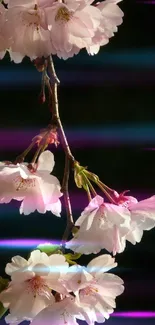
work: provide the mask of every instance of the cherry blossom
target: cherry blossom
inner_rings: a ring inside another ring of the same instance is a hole
[[[90,309],[90,314],[92,318],[89,320],[87,319],[88,324],[93,324],[95,321],[101,323],[105,321],[113,311],[116,306],[115,300],[117,296],[121,294],[124,290],[123,283],[122,279],[117,276],[105,272],[118,265],[110,255],[102,255],[96,258],[95,258],[88,264],[86,268],[76,265],[70,267],[67,273],[64,278],[64,282],[66,279],[66,286],[69,291],[73,291],[76,297],[76,302],[78,305],[83,307],[83,313],[86,307]],[[84,318],[86,316],[83,314]]]
[[[95,36],[95,32],[99,25],[101,20],[101,14],[99,10],[95,7],[91,5],[88,5],[86,1],[69,1],[65,0],[64,3],[59,2],[55,2],[51,8],[46,9],[48,25],[50,26],[52,43],[58,56],[66,59],[78,53],[81,49],[86,47],[91,44],[91,39]]]
[[[46,57],[52,53],[52,45],[50,39],[50,33],[48,29],[48,26],[46,22],[46,17],[44,9],[40,6],[38,6],[38,2],[34,0],[14,1],[13,0],[8,2],[7,20],[7,28],[12,36],[13,42],[9,52],[11,59],[17,63],[21,62],[24,56],[29,56],[32,60],[38,57],[46,56]]]
[[[155,227],[155,196],[153,196],[147,199],[138,202],[136,198],[129,196],[123,195],[125,194],[118,195],[118,193],[116,193],[116,195],[118,199],[118,204],[119,204],[128,208],[131,214],[131,225],[129,233],[125,236],[125,239],[135,245],[137,241],[139,243],[141,240],[143,235],[143,231],[148,230],[150,230]]]
[[[74,236],[65,246],[76,252],[87,254],[94,253],[98,253],[103,248],[114,254],[124,252],[127,240],[134,245],[140,242],[143,235],[143,231],[152,229],[155,225],[155,196],[138,202],[136,198],[122,194],[115,193],[115,197],[118,205],[104,203],[102,198],[98,196],[94,198],[83,212],[74,225],[81,227]]]
[[[60,254],[54,254],[49,256],[45,253],[36,250],[32,252],[28,261],[20,256],[16,256],[12,258],[12,262],[7,264],[5,270],[7,274],[11,276],[11,281],[7,289],[0,293],[0,301],[3,303],[4,307],[9,308],[10,314],[6,320],[10,322],[20,322],[24,320],[24,319],[31,320],[43,309],[49,305],[53,304],[55,301],[54,295],[52,294],[51,289],[63,294],[67,292],[60,280],[63,273],[65,273],[68,267],[68,263],[66,262],[65,257]]]
[[[32,325],[40,325],[44,324],[47,325],[51,325],[51,321],[54,325],[65,325],[63,324],[72,325],[79,325],[76,321],[76,317],[79,313],[79,309],[77,304],[75,302],[75,298],[73,297],[67,297],[60,301],[61,302],[56,302],[52,305],[49,306],[40,312],[34,319],[31,324]]]
[[[117,26],[122,23],[123,12],[121,10],[117,5],[118,0],[106,0],[96,5],[92,5],[93,1],[81,0],[74,1],[70,0],[59,1],[53,0],[10,0],[4,2],[8,4],[8,9],[5,9],[3,5],[1,5],[0,14],[2,16],[0,25],[0,38],[2,45],[0,49],[1,54],[1,58],[4,56],[6,49],[9,51],[11,59],[16,63],[20,63],[25,56],[27,56],[32,60],[43,57],[47,58],[50,54],[55,55],[61,58],[66,59],[79,53],[82,48],[86,48],[89,54],[96,54],[99,50],[100,46],[107,44],[111,38],[117,30]],[[5,23],[5,29],[1,27],[4,23],[4,12],[6,17],[7,23]]]
[[[55,163],[53,154],[47,150],[41,154],[38,160],[37,167],[36,171],[32,169],[32,171],[29,169],[27,164],[25,163],[15,165],[11,164],[7,165],[3,164],[0,165],[0,203],[9,203],[13,199],[17,200],[22,201],[20,208],[20,213],[27,215],[36,210],[41,213],[45,213],[46,211],[50,211],[57,216],[60,216],[61,208],[61,203],[59,199],[62,195],[60,191],[60,184],[57,178],[49,173],[53,172],[52,171]]]
[[[118,7],[117,3],[123,0],[106,0],[101,2],[97,3],[96,7],[99,9],[102,15],[102,20],[101,18],[100,24],[97,30],[96,31],[95,35],[92,39],[92,45],[88,47],[87,48],[88,53],[92,55],[97,54],[100,48],[100,46],[106,45],[109,41],[109,40],[114,34],[118,30],[117,26],[121,25],[123,20],[122,21],[123,14],[122,10]]]
[[[101,255],[90,262],[87,266],[87,268],[76,265],[69,267],[69,268],[63,278],[63,282],[69,294],[60,301],[50,305],[40,312],[32,321],[32,325],[42,325],[40,324],[51,325],[51,319],[53,323],[57,325],[63,325],[65,322],[69,325],[77,325],[76,319],[85,320],[90,325],[94,325],[95,321],[101,323],[108,319],[116,305],[115,302],[116,296],[120,295],[124,291],[123,282],[118,276],[106,273],[105,272],[116,266],[115,260],[109,255]],[[75,296],[71,296],[73,292]]]
[[[125,247],[125,236],[129,232],[130,228],[130,223],[131,219],[130,216],[130,212],[127,207],[111,204],[105,203],[102,197],[96,196],[89,204],[82,213],[80,217],[76,220],[75,226],[80,226],[80,228],[76,234],[75,234],[73,239],[66,243],[66,247],[71,249],[76,252],[87,254],[94,253],[94,254],[98,253],[101,249],[105,248],[108,252],[113,252],[113,255],[120,252],[124,251]]]
[[[6,13],[7,11],[1,3],[0,4],[0,58],[1,60],[4,56],[8,47],[10,46],[11,42],[11,40],[7,37],[5,29],[6,21]]]
[[[109,317],[116,305],[115,302],[116,297],[122,293],[124,289],[123,282],[117,275],[105,273],[116,266],[115,259],[108,255],[102,255],[90,261],[87,267],[83,267],[78,264],[70,267],[66,261],[65,256],[58,254],[53,254],[49,256],[45,253],[36,250],[31,253],[28,261],[20,256],[14,256],[11,263],[6,264],[5,272],[12,277],[8,287],[0,293],[0,301],[3,303],[4,307],[9,309],[10,313],[6,318],[6,322],[13,325],[17,325],[26,320],[32,321],[32,325],[42,325],[40,324],[50,325],[51,321],[56,325],[62,325],[66,322],[71,325],[77,325],[76,319],[85,320],[89,325],[93,325],[96,321],[100,323]],[[57,293],[54,296],[51,290],[53,290]]]

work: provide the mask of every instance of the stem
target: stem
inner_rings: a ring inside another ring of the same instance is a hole
[[[35,164],[36,161],[39,155],[41,150],[43,147],[43,145],[42,145],[40,146],[39,146],[35,153],[31,162],[31,164]]]
[[[90,189],[87,183],[86,186],[86,190],[88,198],[89,203],[92,199]]]
[[[99,184],[105,188],[105,189],[111,191],[109,192],[114,192],[114,190],[107,186],[107,185],[103,183],[99,180],[98,183]]]
[[[85,178],[86,182],[89,187],[91,191],[94,196],[97,196],[97,192],[95,190],[93,186],[87,177],[84,173],[82,173],[84,178]]]
[[[35,154],[31,162],[31,164],[35,164],[38,157],[39,155],[40,157],[41,153],[45,151],[45,150],[48,146],[48,144],[44,143],[46,144],[39,145],[39,146],[36,152],[35,153]]]
[[[67,223],[66,228],[63,235],[61,243],[63,246],[67,240],[72,229],[74,225],[73,217],[72,215],[72,211],[69,194],[68,189],[69,174],[70,166],[70,162],[67,155],[65,155],[65,164],[64,175],[62,184],[62,188],[61,191],[62,191],[64,195],[64,199],[67,215]]]
[[[99,181],[97,184],[98,186],[104,193],[107,197],[113,204],[117,204],[117,203],[106,190],[101,184]]]
[[[48,66],[50,74],[50,76],[52,79],[50,84],[48,77],[46,81],[46,82],[52,102],[52,123],[50,124],[55,124],[59,129],[61,141],[65,154],[67,154],[68,158],[73,162],[75,161],[75,159],[72,154],[66,137],[63,127],[60,117],[59,112],[58,98],[58,94],[57,93],[59,80],[56,74],[52,58],[50,56],[48,59]]]
[[[62,191],[64,195],[64,200],[66,209],[67,217],[67,225],[64,234],[63,233],[62,243],[65,243],[67,240],[71,230],[74,225],[71,206],[69,194],[68,189],[68,185],[70,166],[70,160],[73,164],[75,160],[71,152],[61,121],[59,114],[58,98],[58,94],[57,93],[59,80],[56,74],[53,61],[51,56],[47,58],[48,66],[48,71],[50,75],[50,83],[47,79],[47,85],[49,90],[49,94],[51,98],[52,102],[52,123],[50,124],[54,124],[58,127],[60,135],[60,139],[63,149],[65,153],[65,165],[63,181],[62,186]]]
[[[35,141],[33,141],[25,151],[17,157],[14,163],[16,164],[19,163],[23,162],[26,156],[33,147],[35,145]]]

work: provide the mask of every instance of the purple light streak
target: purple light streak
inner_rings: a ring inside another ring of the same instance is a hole
[[[13,248],[17,247],[22,248],[36,247],[40,244],[45,244],[49,243],[53,245],[58,245],[61,243],[57,241],[52,241],[52,242],[48,239],[3,239],[5,240],[0,240],[0,248],[2,247],[9,248]]]
[[[136,125],[123,125],[120,127],[115,127],[111,126],[105,127],[87,128],[67,129],[66,132],[67,136],[70,140],[71,146],[75,148],[85,148],[114,146],[118,146],[126,144],[142,144],[148,142],[150,146],[155,143],[155,131],[154,133],[155,125],[153,124],[149,125],[149,124],[138,126],[140,125],[134,124]],[[40,132],[39,128],[37,129],[0,129],[0,149],[6,151],[12,150],[16,150],[23,151],[31,142],[32,138],[36,136]],[[57,149],[60,149],[59,145]]]
[[[116,317],[129,318],[155,318],[155,312],[153,311],[128,311],[126,312],[116,312],[112,314],[112,317]]]

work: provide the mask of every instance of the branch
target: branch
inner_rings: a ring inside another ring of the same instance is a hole
[[[63,149],[65,153],[65,166],[62,187],[61,191],[63,192],[64,196],[64,200],[66,209],[67,217],[67,224],[62,240],[62,244],[64,244],[67,240],[71,230],[72,229],[74,225],[71,206],[69,194],[68,190],[68,186],[70,167],[70,162],[74,163],[75,160],[71,152],[61,121],[59,114],[58,97],[57,92],[58,88],[58,84],[60,83],[55,71],[54,64],[51,56],[47,58],[48,67],[48,71],[50,75],[50,82],[47,77],[47,84],[51,101],[50,101],[52,105],[51,112],[52,110],[52,119],[51,124],[56,126],[59,130],[60,135],[60,139]]]

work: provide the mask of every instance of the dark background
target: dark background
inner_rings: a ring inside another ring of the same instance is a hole
[[[155,5],[149,1],[143,3],[130,0],[124,0],[120,5],[125,14],[123,25],[119,27],[119,31],[107,46],[103,47],[97,56],[90,57],[83,50],[77,57],[65,61],[55,58],[56,71],[62,83],[59,88],[60,114],[74,155],[82,164],[98,175],[103,182],[119,191],[130,189],[131,193],[141,199],[155,194],[155,50]],[[41,76],[27,58],[21,65],[14,65],[7,56],[0,63],[0,160],[12,160],[28,146],[33,136],[39,133],[40,129],[46,127],[51,117],[46,104],[42,105],[38,103]],[[145,311],[155,311],[155,270],[154,266],[155,256],[155,228],[149,232],[145,232],[141,243],[134,246],[128,244],[124,253],[117,255],[116,260],[120,266],[113,271],[125,280],[125,293],[117,299],[117,311]],[[0,239],[34,238],[61,239],[65,225],[65,211],[60,219],[50,214],[42,215],[35,213],[28,216],[19,215],[17,201],[7,205],[0,205]],[[11,257],[18,254],[26,257],[30,249],[11,246],[7,248],[0,243],[0,274],[4,276],[4,267]],[[70,188],[71,197],[75,220],[87,203],[86,194],[76,189],[71,175]],[[64,155],[60,148],[56,149],[51,146],[51,150],[55,153],[56,164],[53,172],[61,180],[63,175]],[[119,324],[137,324],[136,320],[124,319],[119,319]],[[81,263],[86,263],[90,260],[91,256],[81,257]],[[146,319],[145,324],[155,324],[155,320]],[[109,324],[116,324],[116,319],[110,319]],[[141,320],[142,325],[145,320]]]

